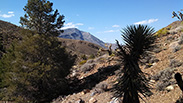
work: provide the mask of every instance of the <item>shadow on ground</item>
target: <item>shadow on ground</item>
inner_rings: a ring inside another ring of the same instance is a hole
[[[72,81],[71,79],[70,88],[69,94],[77,93],[83,91],[84,89],[88,89],[91,90],[94,86],[95,88],[95,85],[107,79],[109,75],[110,76],[115,75],[115,71],[119,69],[120,67],[120,65],[116,65],[112,66],[102,67],[97,70],[99,71],[91,75],[87,76],[87,77],[80,80],[79,80],[76,78],[75,77]]]

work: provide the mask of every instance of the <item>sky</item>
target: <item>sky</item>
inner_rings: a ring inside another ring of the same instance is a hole
[[[155,28],[155,30],[158,30],[164,27],[165,27],[171,23],[178,20],[177,18],[172,18],[172,12],[175,11],[178,15],[178,11],[180,11],[183,7],[183,0],[50,0],[53,4],[53,9],[56,10],[57,8],[60,14],[65,16],[64,21],[65,19],[65,23],[63,29],[70,28],[77,28],[80,30],[91,33],[93,35],[101,40],[105,42],[111,43],[115,43],[115,39],[121,41],[121,33],[120,31],[124,28],[129,25],[134,25],[141,24],[148,25],[151,27]],[[24,15],[25,13],[23,10],[24,6],[27,4],[27,0],[1,0],[0,7],[0,20],[6,21],[14,24],[18,26],[20,26],[19,21],[20,21],[20,17]]]

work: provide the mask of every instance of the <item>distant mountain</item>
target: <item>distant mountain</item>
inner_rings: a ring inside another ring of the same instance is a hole
[[[105,43],[91,34],[87,32],[81,31],[76,28],[68,28],[70,29],[65,29],[63,33],[61,33],[59,37],[62,38],[70,39],[81,40],[90,42],[96,44],[100,45],[101,47],[105,48]]]

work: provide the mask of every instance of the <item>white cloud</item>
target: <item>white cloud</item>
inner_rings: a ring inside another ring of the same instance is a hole
[[[108,33],[115,32],[115,30],[106,30],[108,31],[104,31],[104,33]]]
[[[120,31],[118,30],[106,30],[108,31],[98,32],[97,33],[101,34],[108,33],[112,33]]]
[[[81,23],[78,23],[74,24],[71,22],[64,24],[64,27],[60,28],[63,29],[74,28],[78,28],[78,26],[81,26],[85,24]]]
[[[118,25],[114,25],[111,27],[117,28],[121,26]]]
[[[76,25],[81,26],[85,24],[79,23],[75,23],[77,24],[73,24]]]
[[[4,14],[0,14],[0,17],[7,18],[9,18],[15,16],[13,11],[9,11],[8,14]],[[1,10],[0,12],[1,13]]]
[[[89,30],[93,30],[95,28],[93,27],[88,27]]]
[[[8,14],[14,14],[14,12],[13,11],[9,11]]]
[[[142,24],[150,24],[154,22],[158,21],[158,19],[148,19],[150,20],[145,20],[134,23],[135,25]]]

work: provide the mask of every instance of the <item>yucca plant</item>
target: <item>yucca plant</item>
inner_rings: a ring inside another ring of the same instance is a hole
[[[142,98],[139,94],[140,93],[145,97],[146,97],[151,93],[149,83],[148,85],[148,81],[146,78],[144,74],[141,70],[139,66],[139,63],[142,58],[142,55],[153,46],[155,39],[154,32],[154,28],[150,27],[149,27],[146,25],[130,25],[132,26],[128,26],[121,31],[122,35],[125,45],[120,45],[118,41],[116,39],[118,47],[120,51],[118,52],[121,59],[122,65],[123,63],[122,75],[118,80],[117,85],[116,83],[114,87],[115,91],[115,95],[121,97],[123,96],[123,103],[139,103],[139,97]]]

